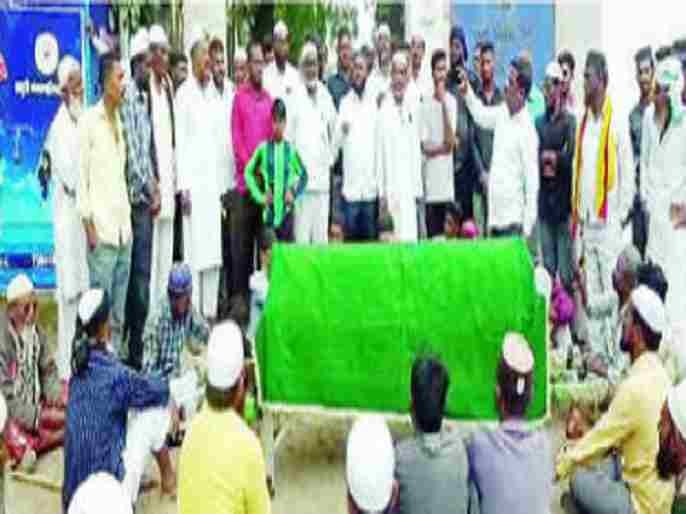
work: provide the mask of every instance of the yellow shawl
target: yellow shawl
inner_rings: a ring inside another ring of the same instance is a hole
[[[602,111],[602,122],[601,139],[597,158],[596,191],[595,206],[598,217],[603,220],[607,220],[608,208],[608,192],[615,187],[617,172],[617,147],[616,138],[611,129],[613,110],[609,96],[606,96]],[[572,207],[573,235],[575,235],[580,220],[581,198],[581,178],[583,167],[583,138],[590,109],[586,108],[582,121],[577,131],[576,142],[576,148],[573,171],[572,194]]]

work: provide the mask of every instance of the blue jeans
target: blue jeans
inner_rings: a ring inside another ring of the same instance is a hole
[[[98,243],[94,250],[88,253],[87,259],[89,270],[91,288],[99,288],[105,290],[109,297],[111,309],[112,343],[115,353],[122,357],[122,345],[125,310],[131,263],[132,244],[130,242],[124,245],[116,246],[103,243]]]
[[[552,223],[545,221],[539,219],[538,225],[543,262],[544,266],[553,279],[559,274],[563,285],[569,290],[571,290],[573,280],[572,257],[572,244],[568,220],[558,223]]]
[[[572,477],[570,481],[570,490],[572,502],[577,512],[588,514],[633,514],[634,510],[628,485],[623,481],[621,464],[618,456],[614,455],[588,468],[580,468]]]
[[[369,241],[377,239],[377,221],[378,211],[377,200],[372,201],[367,201],[345,202],[344,208],[345,218],[345,230],[346,240],[353,241]]]

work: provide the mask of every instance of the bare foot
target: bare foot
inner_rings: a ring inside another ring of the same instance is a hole
[[[167,496],[173,499],[176,498],[177,490],[177,482],[176,475],[175,471],[171,470],[163,476],[162,480],[162,484],[161,488],[162,496]]]

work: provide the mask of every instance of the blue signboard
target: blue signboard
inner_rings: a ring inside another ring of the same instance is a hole
[[[521,50],[529,50],[534,58],[534,81],[540,85],[543,79],[546,65],[555,57],[555,21],[554,4],[550,2],[538,4],[509,2],[497,3],[473,3],[457,0],[452,3],[451,16],[453,24],[461,24],[466,33],[470,56],[477,41],[488,40],[494,44],[496,56],[496,82],[500,88],[506,83],[509,63]]]

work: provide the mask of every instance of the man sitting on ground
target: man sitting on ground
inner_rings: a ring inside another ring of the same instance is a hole
[[[657,422],[670,384],[669,378],[657,354],[667,322],[663,303],[654,291],[645,286],[639,286],[631,294],[629,305],[625,312],[621,350],[629,353],[632,364],[627,377],[619,386],[607,413],[576,443],[562,450],[558,458],[556,474],[557,479],[571,478],[567,510],[573,513],[577,508],[589,514],[608,512],[646,514],[668,514],[671,510],[674,494],[674,482],[660,479],[657,472],[658,436]]]
[[[55,358],[49,350],[45,332],[38,324],[38,303],[31,280],[25,274],[20,274],[11,281],[7,289],[7,313],[0,315],[0,391],[7,401],[8,419],[5,434],[5,442],[11,462],[15,466],[22,462],[27,470],[33,469],[37,456],[63,445],[64,439],[66,392],[59,394],[59,383]]]
[[[468,473],[469,469],[466,450],[463,441],[457,434],[448,432],[443,427],[443,420],[445,404],[450,381],[447,369],[438,359],[431,357],[415,359],[411,375],[411,412],[415,432],[415,436],[399,444],[396,449],[396,478],[399,484],[399,495],[398,514],[412,514],[422,512],[430,512],[434,514],[459,514],[468,512],[469,502]]]
[[[387,514],[394,511],[397,504],[398,492],[398,485],[394,478],[395,458],[392,438],[384,419],[378,416],[366,416],[357,420],[353,426],[347,440],[346,463],[346,473],[348,514],[382,513]]]
[[[473,494],[478,502],[482,514],[542,514],[549,513],[553,491],[552,446],[548,436],[543,430],[529,430],[526,425],[525,417],[532,398],[534,358],[528,343],[521,334],[507,333],[504,339],[502,354],[497,370],[496,401],[501,423],[497,431],[477,433],[467,445],[470,465],[470,476]]]

